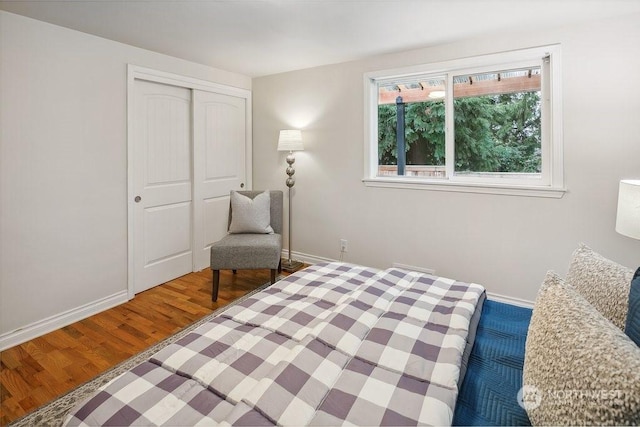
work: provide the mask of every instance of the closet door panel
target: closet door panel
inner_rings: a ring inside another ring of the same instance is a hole
[[[133,210],[133,246],[134,292],[138,293],[192,271],[192,216],[192,205],[193,189],[192,185],[191,118],[191,90],[158,83],[135,80],[133,151],[133,187],[134,191]]]
[[[210,266],[210,245],[224,236],[227,231],[229,200],[230,191],[245,189],[246,169],[245,149],[247,140],[246,117],[247,100],[243,98],[204,91],[193,90],[194,131],[194,181],[195,185],[194,198],[194,222],[200,231],[194,237],[195,250],[194,269],[199,270]]]

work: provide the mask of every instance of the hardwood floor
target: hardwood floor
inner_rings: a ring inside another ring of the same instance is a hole
[[[239,270],[235,276],[229,271],[221,271],[218,301],[214,303],[211,299],[212,278],[211,270],[207,269],[200,272],[192,273],[136,295],[131,301],[22,344],[0,352],[0,425],[5,425],[78,386],[219,308],[246,294],[269,280],[269,270]]]

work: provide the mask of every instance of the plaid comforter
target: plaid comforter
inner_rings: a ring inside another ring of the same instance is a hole
[[[325,425],[445,425],[451,423],[457,395],[461,359],[466,343],[470,320],[484,287],[397,269],[378,270],[342,263],[317,264],[288,277],[234,306],[105,386],[67,417],[68,425]]]

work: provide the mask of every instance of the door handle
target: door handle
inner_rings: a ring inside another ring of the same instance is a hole
[[[134,199],[135,202],[138,203],[141,201],[141,197],[140,196],[136,196]]]
[[[244,188],[245,184],[243,183],[241,183],[240,186],[240,188]]]

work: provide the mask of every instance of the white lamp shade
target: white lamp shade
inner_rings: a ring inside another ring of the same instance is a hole
[[[301,130],[281,130],[279,135],[278,146],[277,151],[300,151],[305,150],[302,141]]]
[[[616,232],[636,239],[640,239],[640,180],[620,180],[618,203],[616,226]]]

